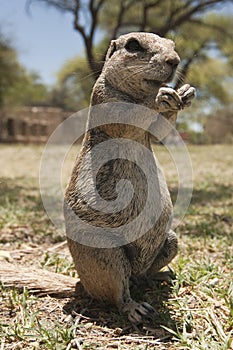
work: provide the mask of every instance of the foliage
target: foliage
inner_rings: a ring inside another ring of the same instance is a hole
[[[0,109],[5,106],[24,105],[39,104],[43,103],[46,99],[47,92],[47,88],[40,82],[40,78],[37,73],[33,72],[29,72],[19,63],[16,50],[14,49],[9,40],[7,40],[0,32]]]
[[[48,91],[46,86],[40,82],[40,78],[38,74],[34,72],[27,72],[24,67],[20,67],[18,77],[14,82],[14,83],[8,86],[8,91],[5,97],[5,106],[20,105],[41,105],[46,104],[47,96]]]
[[[58,74],[57,88],[54,92],[63,95],[64,104],[83,107],[88,105],[91,86],[101,70],[109,41],[124,33],[131,31],[144,31],[153,32],[174,39],[176,43],[177,50],[182,59],[177,78],[174,83],[177,88],[186,80],[198,89],[198,97],[204,100],[211,99],[215,102],[224,104],[229,103],[233,100],[232,92],[232,81],[228,78],[233,72],[232,55],[233,24],[232,15],[223,15],[214,10],[221,9],[221,5],[227,5],[231,1],[223,0],[199,0],[195,1],[185,0],[133,0],[68,0],[29,0],[29,4],[34,1],[45,4],[63,12],[68,12],[72,14],[74,27],[83,39],[85,50],[85,57],[77,57],[66,63]],[[96,34],[103,39],[96,45]]]
[[[2,106],[4,102],[4,98],[7,93],[9,86],[10,86],[14,83],[17,78],[18,80],[18,73],[20,69],[19,64],[17,60],[17,56],[15,51],[12,47],[7,39],[3,37],[3,36],[0,32],[0,107]]]
[[[69,60],[63,65],[58,73],[56,86],[54,86],[50,94],[50,103],[65,109],[76,111],[78,109],[84,108],[89,105],[89,100],[92,86],[94,81],[93,76],[90,72],[87,62],[81,58],[77,57]]]
[[[206,118],[205,128],[205,132],[208,136],[211,142],[214,143],[233,143],[233,118],[232,105],[231,105],[224,108],[218,109]]]
[[[36,1],[53,7],[61,11],[73,14],[74,28],[79,32],[84,42],[86,55],[91,70],[95,73],[101,65],[96,58],[95,49],[95,36],[99,29],[103,29],[106,37],[110,40],[115,38],[120,34],[132,30],[149,31],[154,32],[162,36],[166,36],[170,33],[176,34],[182,25],[189,22],[198,22],[199,26],[203,25],[207,25],[203,20],[201,15],[207,10],[212,9],[219,5],[225,4],[229,2],[228,0],[199,0],[195,1],[185,0],[159,0],[155,1],[149,0],[87,0],[36,0]],[[29,0],[29,5],[34,0]]]

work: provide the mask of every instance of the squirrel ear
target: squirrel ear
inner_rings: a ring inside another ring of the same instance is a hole
[[[108,50],[106,56],[105,60],[107,61],[114,53],[116,50],[116,42],[113,40],[112,40]]]

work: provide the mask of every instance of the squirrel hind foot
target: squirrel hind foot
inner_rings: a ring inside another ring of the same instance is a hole
[[[128,319],[133,323],[141,323],[145,320],[150,319],[156,316],[157,314],[156,310],[149,304],[146,302],[138,303],[134,301],[132,299],[123,307],[122,311],[124,312],[128,312]]]

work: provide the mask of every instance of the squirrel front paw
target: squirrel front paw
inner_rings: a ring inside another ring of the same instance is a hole
[[[177,111],[181,109],[182,103],[182,95],[180,96],[173,88],[167,87],[161,87],[159,90],[155,100],[156,108],[156,110],[160,113],[162,113],[170,111]]]
[[[168,87],[161,87],[159,90],[155,100],[155,104],[156,110],[160,113],[162,113],[172,111],[176,112],[186,107],[190,106],[191,102],[191,101],[195,96],[195,89],[188,84],[185,84],[179,89],[177,91],[172,88]]]
[[[177,90],[177,92],[182,101],[182,108],[184,108],[190,106],[191,104],[192,99],[195,97],[195,92],[196,92],[195,88],[190,86],[189,84],[186,84],[181,87],[181,88]]]

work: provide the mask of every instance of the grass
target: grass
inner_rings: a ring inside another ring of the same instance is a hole
[[[125,315],[119,315],[116,309],[108,305],[91,300],[80,288],[80,296],[75,300],[64,299],[60,300],[50,297],[38,298],[25,290],[21,293],[1,287],[0,330],[1,350],[28,349],[46,349],[67,350],[75,348],[84,349],[162,349],[222,350],[233,349],[233,252],[232,147],[225,145],[217,146],[190,146],[189,151],[192,159],[194,176],[194,190],[191,204],[182,222],[177,228],[180,245],[179,253],[170,266],[175,276],[171,284],[163,281],[151,281],[150,285],[132,289],[132,294],[139,300],[143,299],[152,304],[158,311],[157,317],[141,326],[132,326]],[[27,266],[33,266],[73,276],[75,272],[66,245],[61,243],[66,239],[50,222],[43,208],[40,197],[38,181],[39,164],[43,146],[0,145],[0,259]],[[175,167],[165,149],[158,147],[158,158],[163,165],[172,196],[176,197],[177,188]],[[68,176],[71,166],[71,159],[76,150],[73,150],[68,158],[64,177]]]

